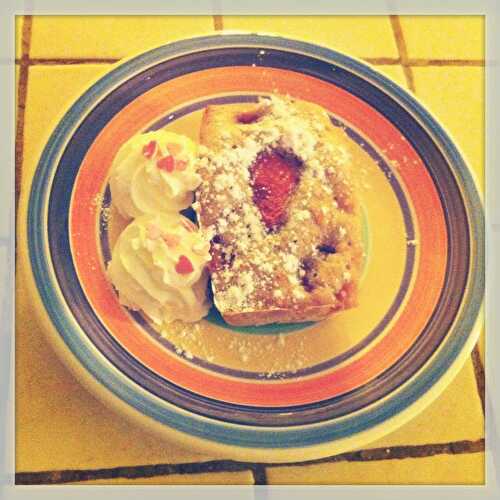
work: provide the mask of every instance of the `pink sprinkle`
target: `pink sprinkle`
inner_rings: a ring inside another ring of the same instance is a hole
[[[152,224],[149,224],[147,227],[147,237],[153,240],[157,239],[161,236],[161,232],[159,228],[156,226]]]
[[[180,274],[188,274],[194,271],[194,268],[191,262],[186,256],[182,255],[181,255],[178,262],[175,267],[175,270]]]
[[[168,143],[166,146],[170,154],[174,156],[178,155],[182,150],[182,145],[181,145],[177,143]]]
[[[179,243],[181,239],[181,237],[175,234],[164,233],[162,237],[165,242],[169,248],[173,248],[177,246]]]
[[[148,144],[144,145],[142,151],[143,155],[147,158],[151,158],[153,157],[155,153],[157,148],[157,144],[155,140],[151,140]]]
[[[186,169],[187,165],[187,161],[183,160],[176,160],[175,163],[175,169],[179,171],[182,171]]]

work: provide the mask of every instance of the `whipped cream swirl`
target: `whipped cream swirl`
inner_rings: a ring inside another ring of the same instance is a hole
[[[210,260],[210,244],[194,224],[187,218],[179,214],[143,214],[129,224],[119,237],[112,251],[112,258],[108,266],[108,276],[118,292],[120,302],[132,310],[141,310],[156,323],[169,322],[178,319],[188,322],[198,321],[208,313],[209,307],[206,296],[208,276],[206,265]]]
[[[201,182],[201,178],[196,171],[196,165],[197,145],[188,137],[163,130],[159,130],[134,136],[122,145],[114,159],[109,180],[113,203],[121,214],[127,218],[133,218],[145,214],[150,214],[160,212],[170,212],[174,213],[187,207],[193,202],[193,192]]]

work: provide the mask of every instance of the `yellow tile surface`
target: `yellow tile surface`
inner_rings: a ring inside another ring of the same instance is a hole
[[[333,48],[358,57],[397,57],[398,53],[388,16],[223,16],[223,29],[267,32],[299,38]]]
[[[97,57],[112,58],[120,58],[182,38],[213,32],[213,16],[38,16],[33,16],[32,37],[30,56],[34,58],[93,58]]]
[[[407,84],[406,80],[402,66],[398,65],[376,65],[375,69],[389,78],[404,88],[407,88]]]
[[[477,391],[473,367],[470,358],[464,367],[453,381],[435,401],[421,413],[397,430],[390,434],[374,442],[368,444],[363,448],[383,448],[408,444],[417,445],[423,445],[431,443],[444,443],[463,440],[476,440],[484,437],[484,419],[480,401]]]
[[[100,480],[94,480],[69,483],[67,484],[96,485],[195,485],[254,485],[253,474],[249,471],[242,471],[240,472],[219,472],[195,474],[177,474],[158,476],[147,478],[139,478],[135,479],[119,478]]]
[[[483,16],[399,16],[407,48],[408,56],[412,58],[453,59],[484,59],[484,20]]]
[[[15,55],[16,59],[21,57],[22,47],[22,35],[23,21],[23,17],[21,16],[16,16],[15,19]]]
[[[413,69],[417,97],[421,98],[434,114],[438,120],[450,133],[469,161],[471,168],[475,173],[482,190],[484,181],[484,68],[478,67],[418,67]]]
[[[352,484],[363,485],[402,484],[436,484],[479,485],[484,484],[484,453],[474,453],[458,455],[437,455],[432,457],[399,459],[365,462],[343,462],[294,467],[280,467],[267,469],[268,484]]]
[[[24,151],[23,178],[31,179],[42,149],[49,137],[57,121],[74,101],[85,91],[95,78],[105,73],[111,66],[107,64],[94,65],[89,64],[85,65],[51,66],[30,66],[28,76],[28,89],[25,116]],[[22,185],[27,186],[28,182]]]

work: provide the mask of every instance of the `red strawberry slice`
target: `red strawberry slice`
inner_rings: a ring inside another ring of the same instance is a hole
[[[142,151],[143,155],[147,158],[151,158],[153,157],[155,153],[157,148],[157,144],[155,140],[151,140],[148,144],[144,145]]]
[[[174,158],[170,155],[157,160],[156,164],[159,169],[168,172],[173,172],[173,171],[175,167],[175,163]]]
[[[286,222],[287,216],[286,210],[291,196],[299,180],[300,174],[300,162],[298,158],[274,152],[260,154],[250,169],[251,176],[253,183],[253,200],[259,209],[263,220],[266,226],[270,230],[276,230]]]
[[[194,268],[191,262],[187,256],[181,255],[175,267],[176,272],[180,274],[189,274],[194,271]]]

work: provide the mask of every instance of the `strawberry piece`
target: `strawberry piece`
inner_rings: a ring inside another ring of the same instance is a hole
[[[166,146],[167,149],[171,155],[175,156],[179,154],[182,150],[182,145],[177,143],[168,143]]]
[[[287,156],[274,152],[260,154],[250,169],[253,185],[253,200],[259,209],[264,223],[269,230],[275,230],[285,223],[287,217],[286,210],[290,197],[294,190],[299,180],[300,174],[300,162],[296,157]]]
[[[152,140],[149,143],[143,146],[142,153],[146,158],[151,158],[153,157],[155,153],[157,148],[157,144],[156,141]]]
[[[180,274],[189,274],[194,271],[194,268],[191,262],[187,256],[181,255],[175,267],[176,272]]]
[[[177,160],[176,158],[175,163],[175,169],[179,171],[182,171],[186,169],[187,165],[187,161],[183,160]]]
[[[181,239],[181,237],[175,234],[165,233],[162,237],[165,242],[169,248],[173,248],[177,246],[179,243]]]
[[[175,163],[174,158],[170,155],[157,160],[156,164],[159,169],[168,172],[173,172],[173,171],[175,167]]]

